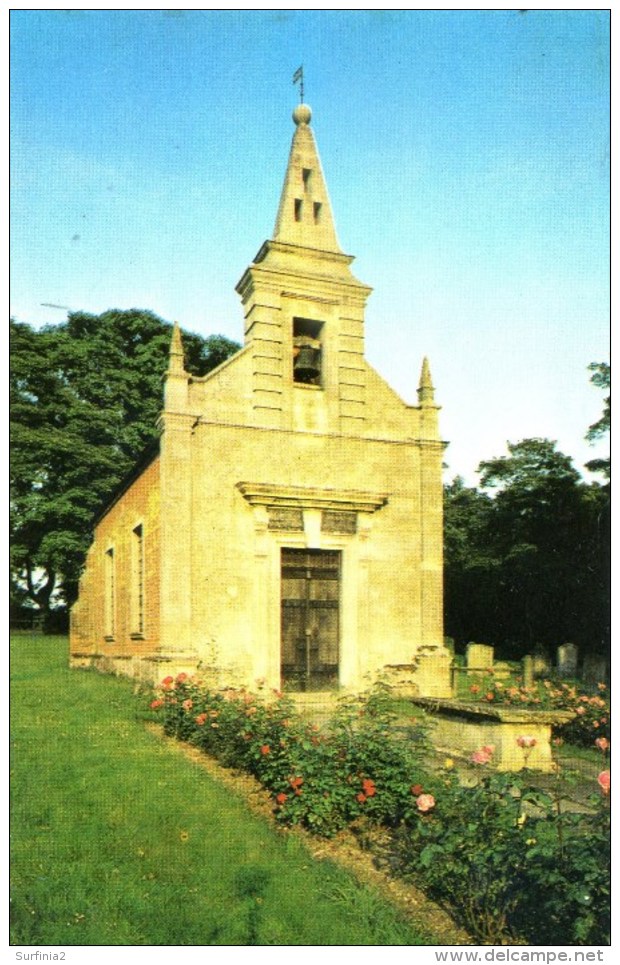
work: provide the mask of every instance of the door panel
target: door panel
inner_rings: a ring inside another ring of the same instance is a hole
[[[282,549],[281,612],[281,656],[283,685],[288,689],[315,690],[338,685],[339,644],[340,553],[336,551]]]

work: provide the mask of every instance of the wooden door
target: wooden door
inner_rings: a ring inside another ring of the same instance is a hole
[[[282,548],[281,569],[281,655],[282,685],[292,690],[319,690],[338,685],[339,637],[340,551],[303,550]]]

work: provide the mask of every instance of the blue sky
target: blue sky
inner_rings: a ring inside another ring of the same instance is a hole
[[[449,478],[460,472],[473,484],[478,461],[505,453],[505,443],[531,436],[553,437],[579,468],[597,453],[582,437],[602,411],[602,393],[589,384],[588,362],[609,360],[609,20],[605,10],[531,10],[525,13],[505,10],[302,11],[56,11],[24,10],[12,12],[12,315],[34,324],[63,321],[67,314],[42,302],[98,313],[108,308],[145,307],[194,331],[242,339],[242,310],[233,287],[273,229],[293,128],[291,113],[297,99],[291,74],[303,62],[309,104],[342,248],[356,257],[354,272],[374,289],[366,312],[367,358],[408,402],[414,402],[422,355],[428,354],[439,400]]]

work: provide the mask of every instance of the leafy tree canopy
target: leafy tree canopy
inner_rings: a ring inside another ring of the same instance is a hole
[[[494,494],[466,488],[459,479],[445,489],[445,572],[447,632],[461,642],[476,640],[495,645],[504,656],[518,657],[538,649],[553,651],[558,644],[571,640],[587,650],[606,651],[609,644],[609,497],[599,484],[585,484],[569,457],[558,451],[552,440],[534,438],[508,444],[508,454],[480,463],[481,488]]]
[[[172,326],[147,310],[111,310],[97,316],[81,312],[71,313],[65,323],[36,330],[26,324],[11,320],[10,424],[12,453],[11,464],[11,532],[13,581],[24,587],[31,601],[46,611],[55,597],[69,604],[75,599],[79,575],[91,537],[91,520],[147,447],[157,439],[156,421],[162,406],[164,373],[167,367]],[[206,338],[183,332],[186,369],[196,375],[206,374],[235,352],[240,346],[217,334]]]
[[[607,391],[604,401],[603,413],[599,419],[589,427],[585,437],[589,442],[595,442],[609,433],[611,425],[610,368],[609,363],[591,363],[588,367],[593,374],[590,379],[591,383],[597,387]],[[586,468],[593,472],[602,472],[608,480],[611,472],[610,458],[602,459],[595,459],[586,463]]]

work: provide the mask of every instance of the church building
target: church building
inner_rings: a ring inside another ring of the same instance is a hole
[[[154,682],[169,674],[197,671],[216,686],[265,686],[293,691],[364,690],[378,676],[428,696],[450,696],[450,656],[442,641],[442,443],[428,362],[423,361],[415,405],[404,402],[366,361],[364,351],[364,310],[371,289],[353,275],[352,258],[340,249],[307,105],[294,110],[295,130],[272,240],[266,240],[236,286],[244,313],[244,347],[204,378],[186,373],[180,329],[174,325],[157,453],[135,471],[98,519],[71,619],[71,665],[92,666]]]

